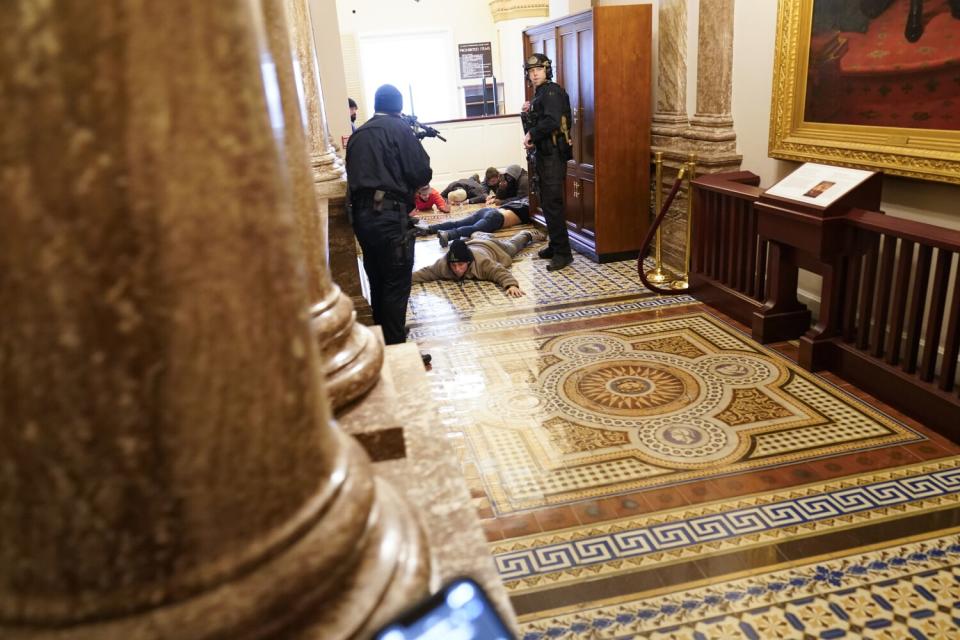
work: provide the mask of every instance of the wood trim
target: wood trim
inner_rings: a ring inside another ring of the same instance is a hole
[[[848,222],[858,228],[884,234],[892,235],[921,244],[956,252],[960,250],[960,231],[946,228],[935,225],[890,216],[877,212],[854,209],[845,216]]]

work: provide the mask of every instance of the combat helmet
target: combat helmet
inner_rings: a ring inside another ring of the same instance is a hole
[[[548,81],[552,81],[553,77],[552,60],[544,54],[538,53],[534,53],[526,58],[524,65],[524,70],[525,74],[532,68],[541,67],[545,69],[546,77]]]

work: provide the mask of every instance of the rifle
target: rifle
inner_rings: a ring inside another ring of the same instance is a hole
[[[420,122],[415,115],[411,115],[401,114],[401,117],[413,130],[420,141],[427,137],[435,137],[442,141],[446,142],[446,139],[434,128]]]
[[[529,148],[525,149],[528,164],[529,184],[531,192],[539,194],[539,178],[536,165],[536,146],[533,145]],[[524,133],[527,133],[536,126],[538,116],[531,108],[526,111],[522,111],[520,115]]]

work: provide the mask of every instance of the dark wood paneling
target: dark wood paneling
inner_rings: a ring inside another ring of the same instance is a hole
[[[587,174],[580,179],[580,186],[579,190],[582,202],[580,227],[583,234],[589,236],[595,236],[596,232],[596,211],[597,193],[595,181],[591,175]]]
[[[589,257],[603,261],[613,255],[635,254],[639,249],[649,221],[644,209],[636,207],[637,194],[647,193],[649,188],[651,45],[652,11],[649,5],[598,6],[589,11],[565,17],[527,29],[524,38],[532,52],[539,50],[551,56],[557,68],[556,79],[570,95],[573,117],[574,159],[568,163],[568,182],[575,179],[580,197],[574,199],[572,183],[566,188],[569,228],[575,235],[574,247]]]
[[[594,75],[596,186],[597,196],[603,200],[597,203],[596,232],[597,251],[601,254],[638,249],[650,223],[644,209],[637,207],[637,194],[649,193],[649,159],[651,116],[651,50],[652,14],[650,5],[597,6],[593,11]]]

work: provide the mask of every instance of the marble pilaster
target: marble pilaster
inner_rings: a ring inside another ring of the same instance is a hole
[[[389,485],[373,476],[368,456],[333,423],[308,318],[303,259],[283,133],[277,81],[259,2],[171,0],[161,3],[39,3],[21,0],[0,6],[0,105],[6,124],[0,168],[0,204],[6,226],[0,237],[0,285],[6,317],[0,328],[0,572],[0,636],[9,640],[136,640],[288,637],[330,639],[356,637],[426,591],[431,572],[420,530]]]
[[[695,112],[682,134],[658,135],[655,121],[653,151],[664,151],[664,190],[673,183],[679,169],[692,153],[697,156],[697,174],[731,171],[739,168],[742,157],[737,153],[731,106],[732,90],[734,0],[700,0],[698,7],[697,99]],[[685,186],[680,190],[663,223],[663,258],[668,267],[677,272],[682,271],[686,247],[688,194]],[[686,26],[680,29],[674,12],[679,12],[670,0],[665,0],[661,7],[660,39],[661,73],[674,77],[672,57],[685,51],[685,45],[663,52],[665,25],[671,35],[679,31],[686,35]],[[678,93],[672,88],[677,84],[668,78],[662,96],[658,94],[658,111],[661,99],[668,105],[675,95],[684,98],[686,88]],[[683,12],[686,19],[686,6]]]
[[[677,139],[681,140],[688,126],[686,103],[687,71],[686,59],[687,51],[687,0],[661,0],[658,11],[658,59],[656,108],[653,116],[652,137],[652,145],[659,150],[676,147]]]
[[[700,165],[709,172],[734,170],[739,167],[741,157],[736,152],[736,136],[734,131],[731,105],[732,99],[734,0],[700,0],[699,7],[697,102],[695,115],[691,119],[687,137],[690,142],[689,150],[698,154]]]
[[[275,1],[281,1],[286,10],[289,26],[285,51],[281,51],[279,42],[275,47],[280,55],[276,56],[285,113],[288,153],[299,221],[307,259],[307,273],[310,290],[312,324],[320,349],[320,356],[332,404],[336,410],[362,396],[377,382],[383,358],[383,345],[366,326],[357,322],[353,302],[331,278],[328,237],[330,202],[335,194],[331,189],[337,185],[344,185],[342,167],[332,148],[322,154],[324,161],[318,166],[315,145],[309,148],[315,166],[312,178],[301,160],[308,155],[303,124],[306,116],[308,140],[312,146],[327,138],[314,135],[326,131],[313,42],[313,32],[307,0],[267,0],[268,4]],[[352,228],[345,231],[351,244],[350,251],[355,256]],[[324,171],[333,171],[331,179],[315,181]],[[289,41],[291,37],[296,49],[291,62]],[[299,84],[305,89],[302,96],[298,90],[297,68],[301,73]],[[327,162],[327,154],[336,162]],[[311,101],[311,91],[317,92]],[[337,165],[336,172],[329,168]]]

